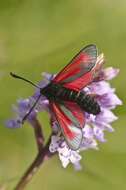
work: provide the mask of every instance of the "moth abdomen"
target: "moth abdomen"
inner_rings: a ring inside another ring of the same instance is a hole
[[[100,113],[100,106],[99,105],[94,98],[89,95],[85,95],[87,94],[81,92],[77,99],[77,102],[80,107],[87,112],[92,114],[96,115]]]
[[[94,98],[89,95],[86,94],[86,93],[79,91],[77,91],[63,87],[63,86],[58,84],[50,83],[50,84],[41,90],[41,93],[46,96],[49,100],[57,101],[62,103],[64,101],[69,101],[77,103],[81,108],[82,109],[87,112],[95,115],[99,113],[100,113],[100,107],[98,103],[94,100]]]

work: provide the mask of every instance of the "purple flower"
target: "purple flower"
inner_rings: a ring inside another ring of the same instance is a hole
[[[17,101],[17,105],[15,107],[14,104],[12,108],[15,113],[16,117],[13,119],[7,120],[6,125],[9,128],[18,128],[22,126],[22,120],[29,110],[33,103],[33,98],[28,98],[30,99],[21,99]],[[31,122],[36,117],[37,111],[35,108],[30,115],[28,117],[28,121]]]
[[[67,166],[70,162],[76,165],[77,166],[76,164],[80,161],[81,157],[78,153],[78,151],[74,151],[70,149],[65,141],[59,137],[55,135],[55,137],[53,134],[51,141],[50,148],[50,152],[54,152],[57,151],[60,159],[64,168],[68,167]]]
[[[8,128],[20,128],[22,125],[20,120],[17,119],[19,118],[15,119],[11,119],[6,121],[6,123],[5,123]]]
[[[80,170],[81,168],[80,161],[82,157],[80,156],[80,152],[89,149],[94,149],[98,150],[98,142],[106,142],[104,131],[113,132],[114,130],[111,125],[113,121],[117,120],[117,118],[112,111],[117,105],[121,105],[122,103],[121,101],[115,93],[115,89],[113,89],[109,83],[104,80],[110,80],[118,75],[119,70],[111,67],[109,68],[103,69],[102,68],[98,78],[88,86],[82,90],[88,94],[94,94],[94,97],[98,102],[102,111],[96,116],[91,114],[85,113],[86,120],[86,124],[82,130],[83,136],[82,142],[79,149],[76,151],[70,149],[61,132],[57,122],[53,120],[52,114],[49,108],[49,101],[43,96],[41,96],[40,100],[34,109],[28,117],[27,121],[31,123],[36,119],[38,112],[45,111],[49,112],[50,116],[51,124],[51,129],[53,134],[51,138],[51,143],[49,149],[51,153],[57,152],[64,168],[70,163],[72,163],[75,169]],[[36,99],[40,94],[40,90],[37,89],[33,95],[27,99],[21,99],[17,101],[17,107],[13,106],[13,110],[15,111],[16,115],[16,119],[11,119],[6,122],[7,127],[12,128],[16,128],[21,127],[21,122],[23,118],[28,112],[32,106]],[[43,73],[44,79],[38,85],[42,88],[45,86],[53,79],[55,75]]]
[[[74,151],[69,148],[65,141],[62,140],[62,145],[64,145],[65,146],[61,146],[60,138],[59,136],[58,141],[54,141],[54,139],[58,137],[55,134],[55,138],[53,135],[52,141],[50,147],[55,147],[57,148],[52,150],[54,151],[54,150],[58,152],[60,160],[61,160],[63,167],[66,167],[69,163],[73,164],[75,169],[77,169],[76,164],[80,166],[79,160],[80,162],[81,157],[79,157],[79,152],[89,149],[94,149],[98,150],[98,141],[101,142],[106,142],[104,131],[106,131],[113,132],[114,130],[111,125],[113,121],[117,120],[117,116],[114,115],[111,110],[115,108],[118,105],[122,105],[122,102],[115,93],[115,89],[111,88],[110,84],[103,80],[99,80],[101,81],[94,82],[85,88],[83,89],[86,93],[91,94],[96,94],[95,98],[98,102],[101,108],[101,112],[97,116],[90,114],[86,113],[86,123],[83,129],[83,139],[79,150],[78,151]],[[110,80],[115,77],[118,74],[119,70],[117,69],[110,68],[106,69],[103,69],[101,73],[103,78],[106,80]],[[74,157],[74,159],[70,158]],[[78,154],[77,155],[77,156],[74,155]]]

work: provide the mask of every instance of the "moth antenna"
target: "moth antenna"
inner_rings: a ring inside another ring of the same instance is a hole
[[[31,113],[32,111],[35,107],[39,100],[41,96],[41,94],[40,94],[37,99],[34,103],[33,105],[28,112],[23,118],[22,120],[22,124],[24,124],[24,122]]]
[[[26,82],[31,84],[31,85],[36,87],[37,88],[42,89],[37,85],[35,84],[31,81],[18,75],[14,73],[10,72],[10,74],[13,78],[20,79]]]

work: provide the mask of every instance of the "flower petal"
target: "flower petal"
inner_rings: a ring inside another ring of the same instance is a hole
[[[94,127],[94,134],[97,140],[99,140],[101,142],[105,142],[107,140],[104,138],[104,134],[103,130],[102,130],[98,127]]]
[[[119,69],[111,67],[107,67],[109,68],[106,68],[103,70],[104,80],[110,80],[117,76],[119,72]]]
[[[98,81],[100,82],[96,82],[92,83],[89,87],[90,91],[90,93],[100,95],[104,95],[102,94],[114,92],[114,89],[112,89],[109,83],[105,81]]]
[[[100,115],[99,113],[96,117],[95,123],[99,125],[104,125],[112,122],[118,119],[118,117],[113,114],[110,110],[106,109],[103,109],[102,107],[102,112],[101,110]]]
[[[20,120],[19,119],[15,120],[13,119],[9,119],[11,120],[7,120],[5,123],[6,127],[9,128],[20,128],[22,125]]]
[[[98,97],[97,98],[98,101],[101,106],[109,109],[113,109],[118,105],[122,105],[122,102],[115,93],[111,92],[110,93],[106,93]]]

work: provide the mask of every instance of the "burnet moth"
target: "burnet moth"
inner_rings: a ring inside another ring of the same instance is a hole
[[[53,79],[45,88],[41,88],[32,82],[28,80],[13,73],[10,73],[12,77],[16,78],[21,79],[31,84],[40,89],[40,94],[34,104],[26,115],[23,119],[22,124],[26,120],[38,102],[42,94],[49,100],[49,105],[50,109],[53,114],[54,120],[57,121],[59,127],[69,147],[73,150],[79,149],[82,139],[82,129],[85,125],[85,112],[96,115],[100,113],[100,107],[93,95],[89,95],[85,93],[82,89],[94,81],[99,75],[101,68],[103,64],[104,60],[103,54],[98,55],[97,46],[92,44],[83,48],[69,63],[69,64],[64,67]]]

